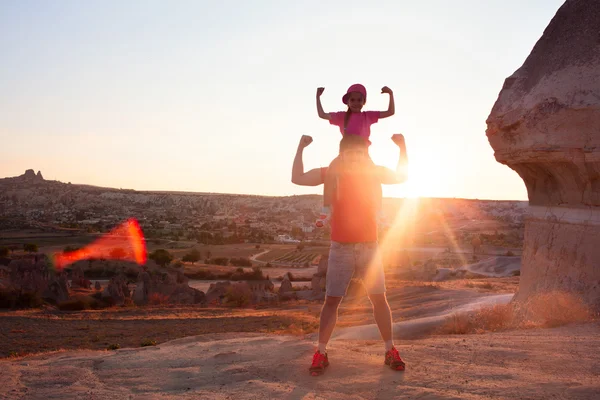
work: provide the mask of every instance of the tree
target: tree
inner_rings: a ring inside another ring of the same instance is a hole
[[[253,267],[252,270],[252,279],[255,280],[264,280],[265,278],[265,277],[262,272],[262,269],[259,267]]]
[[[173,255],[166,250],[164,249],[157,249],[149,255],[149,258],[154,261],[159,265],[163,267],[164,267],[169,264],[173,259]]]
[[[126,251],[122,248],[114,248],[116,249],[112,249],[109,254],[111,258],[120,260],[121,259],[125,258],[127,255]]]
[[[194,248],[188,254],[184,255],[184,257],[182,259],[183,262],[190,262],[194,263],[200,260],[201,258],[201,254],[198,250]]]
[[[303,237],[304,234],[301,228],[294,226],[291,230],[290,235],[295,238],[302,237]]]
[[[223,245],[224,243],[224,239],[222,235],[223,234],[217,233],[214,235],[214,239],[213,243],[219,245]]]
[[[226,257],[217,257],[215,258],[210,260],[212,264],[224,266],[227,266],[229,263],[229,259]]]
[[[0,257],[6,257],[8,256],[10,251],[8,247],[4,246],[2,247],[0,247]]]
[[[34,253],[38,251],[38,247],[37,244],[31,243],[25,243],[23,247],[24,251],[30,253]]]
[[[202,231],[197,236],[197,240],[199,243],[208,244],[212,242],[213,240],[213,236],[210,232]]]

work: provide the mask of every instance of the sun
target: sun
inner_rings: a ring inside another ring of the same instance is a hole
[[[419,184],[424,181],[415,180],[413,176],[410,176],[411,179],[404,183],[395,185],[383,185],[383,196],[386,197],[409,198],[414,199],[424,197],[424,193],[426,193],[427,189],[424,184]]]
[[[408,174],[408,180],[400,184],[383,186],[383,195],[387,197],[415,198],[424,197],[430,197],[436,193],[439,193],[441,189],[446,187],[447,182],[439,182],[438,176],[441,167],[441,163],[437,162],[429,157],[425,157],[417,151],[409,151]],[[395,170],[398,160],[398,153],[397,148],[374,148],[371,152],[371,156],[376,164]]]
[[[464,192],[473,181],[468,178],[476,173],[475,171],[466,177],[464,170],[467,162],[464,158],[457,157],[450,152],[440,153],[434,153],[426,145],[408,147],[408,180],[402,184],[390,185],[383,185],[383,196],[388,197],[411,198],[454,198],[457,192]],[[399,156],[398,148],[394,145],[379,142],[372,145],[369,152],[375,164],[395,170]],[[475,169],[479,166],[469,164],[467,169]]]

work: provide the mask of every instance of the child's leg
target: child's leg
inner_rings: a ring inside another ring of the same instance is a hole
[[[377,183],[375,190],[377,208],[376,213],[377,211],[377,221],[379,228],[385,230],[389,229],[391,225],[384,212],[383,207],[382,185]]]
[[[383,221],[383,214],[382,193],[382,185],[380,184],[376,184],[375,190],[377,209],[377,213],[379,221]]]
[[[319,218],[316,222],[316,227],[323,227],[328,221],[330,217],[331,213],[331,209],[336,190],[336,169],[339,162],[339,157],[336,157],[330,164],[326,174],[325,175],[323,197],[323,207]]]
[[[329,167],[325,176],[324,187],[324,196],[323,207],[331,207],[335,195],[336,187],[336,173],[335,171],[339,162],[338,157],[331,162]]]
[[[373,188],[375,196],[375,201],[377,205],[376,213],[377,217],[377,220],[379,227],[388,227],[388,223],[385,218],[383,210],[383,206],[382,185],[379,183],[375,183],[375,187]],[[369,158],[372,167],[376,167],[376,165],[373,161],[369,153]]]

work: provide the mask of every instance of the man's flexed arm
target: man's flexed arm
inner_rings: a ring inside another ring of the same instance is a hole
[[[304,148],[311,144],[313,139],[307,135],[303,135],[300,140],[293,163],[292,176],[291,181],[295,184],[305,186],[317,186],[324,183],[321,168],[313,169],[305,173],[303,165],[303,152]]]
[[[408,178],[408,158],[406,148],[405,140],[403,134],[394,134],[392,137],[393,142],[398,146],[399,150],[399,157],[397,165],[395,172],[385,167],[381,167],[381,184],[396,184],[405,182]]]

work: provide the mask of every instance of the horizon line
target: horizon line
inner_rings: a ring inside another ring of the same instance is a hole
[[[67,185],[87,186],[92,188],[119,191],[133,191],[141,194],[146,193],[171,194],[198,195],[218,195],[241,196],[272,197],[271,198],[285,197],[316,196],[322,197],[322,194],[295,194],[279,195],[257,194],[243,193],[221,192],[210,192],[179,190],[154,190],[142,189],[120,188],[92,185],[93,184],[65,182],[54,179],[47,179],[42,177],[44,182],[55,182]],[[388,197],[381,197],[384,199],[420,199],[443,200],[457,200],[480,201],[489,201],[522,202],[529,202],[529,200],[505,199],[472,198],[464,197],[446,197],[442,196],[438,197],[428,197],[424,196],[408,197]],[[16,176],[0,178],[0,181],[6,179],[17,179],[23,176],[25,174]]]

